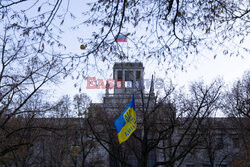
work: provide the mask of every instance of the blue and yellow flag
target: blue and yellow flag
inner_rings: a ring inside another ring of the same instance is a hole
[[[118,139],[120,144],[128,139],[133,132],[135,131],[137,126],[136,121],[136,114],[135,109],[134,94],[133,97],[131,101],[127,107],[122,113],[114,122],[115,127],[118,134]]]

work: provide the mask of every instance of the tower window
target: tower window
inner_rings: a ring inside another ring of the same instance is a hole
[[[133,71],[125,71],[125,88],[132,88],[133,84]]]
[[[217,139],[216,137],[216,145],[218,149],[223,149],[224,147],[223,138],[222,137],[218,137]]]
[[[117,71],[117,78],[118,80],[122,80],[122,71]]]
[[[140,80],[141,78],[141,72],[140,71],[136,71],[136,80]]]
[[[125,88],[132,88],[133,84],[133,82],[131,81],[125,81]]]
[[[239,148],[239,138],[235,138],[231,139],[233,140],[233,147],[235,148]]]
[[[133,71],[125,71],[125,81],[132,81],[133,79]]]

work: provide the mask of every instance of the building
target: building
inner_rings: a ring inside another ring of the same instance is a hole
[[[196,167],[200,166],[205,167],[211,166],[222,167],[229,167],[233,165],[234,156],[235,157],[239,155],[242,141],[241,142],[238,136],[238,132],[231,124],[231,120],[228,118],[211,118],[207,117],[201,118],[197,117],[195,121],[204,119],[204,121],[200,121],[200,123],[193,123],[190,127],[186,127],[182,122],[186,124],[190,122],[187,117],[177,118],[174,107],[169,103],[159,104],[152,89],[149,94],[146,94],[144,88],[144,68],[142,63],[115,63],[113,69],[113,78],[115,81],[114,93],[110,94],[107,90],[103,99],[103,103],[93,104],[94,108],[93,110],[99,110],[106,115],[109,115],[111,120],[115,120],[121,113],[129,102],[133,94],[135,94],[137,115],[137,118],[139,126],[137,134],[143,136],[143,125],[143,112],[148,111],[152,111],[157,112],[156,116],[150,118],[156,120],[149,123],[155,127],[148,131],[147,141],[150,142],[156,139],[154,135],[159,135],[159,133],[155,133],[153,129],[162,129],[162,131],[167,129],[166,127],[174,126],[171,130],[174,132],[167,132],[170,134],[157,138],[159,139],[154,148],[147,152],[147,166],[153,166],[159,162],[170,162],[173,155],[179,153],[180,157],[176,156],[177,158],[174,163],[162,163],[162,166],[171,166]],[[124,160],[128,162],[130,161],[132,166],[144,166],[138,160],[136,155],[127,155],[129,156]],[[123,163],[114,163],[114,158],[109,154],[107,154],[103,160],[108,163],[104,166],[116,166],[123,165]],[[178,147],[178,149],[171,149],[171,147]],[[160,106],[155,110],[154,107],[158,105]],[[188,132],[185,131],[189,128]]]
[[[105,149],[110,149],[109,153],[104,149],[99,148],[103,153],[103,162],[106,162],[105,166],[127,166],[129,165],[120,161],[128,162],[131,166],[145,166],[143,162],[143,155],[138,155],[144,153],[145,149],[151,149],[146,154],[147,162],[147,166],[150,167],[155,165],[166,166],[197,167],[206,167],[210,166],[219,167],[228,167],[233,166],[234,157],[239,156],[242,141],[240,141],[238,131],[232,126],[230,118],[224,118],[194,117],[190,118],[183,116],[176,117],[176,112],[174,107],[171,103],[165,102],[157,101],[153,89],[147,94],[144,89],[144,68],[142,63],[115,63],[113,69],[113,78],[115,82],[113,95],[107,90],[102,103],[98,103],[92,104],[92,113],[101,112],[103,117],[107,117],[111,120],[115,120],[127,106],[133,94],[135,94],[136,107],[138,127],[136,134],[142,139],[146,132],[148,137],[142,143],[138,144],[135,139],[129,139],[130,141],[120,146],[112,140],[113,144],[107,144]],[[117,156],[113,154],[121,151],[126,144],[130,149],[132,145],[139,148],[135,151],[125,151],[123,156]],[[148,131],[144,131],[145,127],[143,122],[145,119],[146,112],[155,112],[147,118],[153,122],[148,121],[148,125],[151,126]],[[141,144],[145,141],[155,145],[152,149],[150,144]],[[186,126],[190,123],[190,127]],[[155,133],[157,129],[159,132]],[[101,117],[99,114],[97,117]],[[113,134],[115,132],[113,128]]]
[[[92,103],[89,108],[88,115],[84,118],[34,118],[31,116],[15,118],[11,119],[0,134],[0,166],[6,166],[17,167],[21,166],[30,167],[58,166],[77,167],[84,166],[91,167],[101,166],[120,167],[124,166],[149,167],[157,166],[166,167],[249,167],[250,149],[250,138],[249,131],[246,127],[250,127],[249,119],[245,118],[214,118],[209,115],[211,110],[210,105],[213,101],[211,94],[207,91],[205,95],[195,101],[183,101],[183,99],[177,103],[168,100],[168,96],[157,99],[153,87],[147,94],[144,88],[144,68],[142,63],[137,62],[135,63],[114,63],[113,72],[114,89],[112,93],[107,89],[102,103]],[[118,145],[117,134],[114,127],[113,122],[122,112],[126,108],[132,97],[134,93],[135,98],[137,117],[137,129],[133,135],[124,143]],[[150,82],[150,86],[154,86],[154,82]],[[0,122],[6,122],[3,117]],[[4,151],[10,151],[5,155]],[[110,83],[106,83],[108,88]]]
[[[144,88],[144,68],[142,62],[136,63],[115,63],[113,67],[113,77],[114,85],[113,94],[109,93],[109,89],[106,89],[106,93],[104,97],[102,103],[93,103],[90,112],[94,117],[109,117],[109,121],[113,122],[123,111],[129,103],[134,93],[136,106],[137,114],[137,121],[139,124],[142,119],[142,115],[141,114],[142,110],[141,105],[142,107],[142,98],[144,102],[144,104],[148,104],[148,108],[152,107],[154,102],[155,96],[153,90],[149,93],[146,94]],[[107,152],[100,147],[100,151],[103,156],[103,162],[106,162],[105,166],[117,166],[112,158],[107,153]],[[131,156],[127,160],[128,162],[130,158],[130,160],[135,166],[135,157]],[[100,123],[100,127],[104,124]],[[114,130],[113,124],[111,128]],[[117,134],[113,130],[113,134]]]

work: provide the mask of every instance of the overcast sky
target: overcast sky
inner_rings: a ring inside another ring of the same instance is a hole
[[[171,79],[173,83],[179,86],[187,85],[191,82],[199,80],[203,80],[208,83],[214,79],[218,77],[222,77],[226,84],[232,84],[235,80],[240,78],[246,70],[250,70],[250,55],[241,55],[245,57],[231,57],[222,54],[217,56],[214,60],[213,56],[209,55],[210,53],[205,50],[195,57],[195,60],[192,56],[187,60],[186,67],[183,71],[179,70],[173,70],[169,71],[167,75],[161,72],[162,70],[158,68],[157,63],[148,62],[144,62],[145,72],[145,77],[150,79],[152,74],[155,74],[158,78],[160,77],[164,79]],[[77,31],[72,31],[71,27],[75,25],[84,20],[84,16],[81,15],[81,12],[88,9],[85,4],[81,4],[81,10],[75,10],[80,8],[79,7],[78,1],[71,1],[70,9],[77,18],[76,20],[67,23],[64,28],[65,32],[64,37],[62,41],[67,47],[67,51],[69,51],[78,54],[82,54],[83,51],[80,48],[81,43],[78,42],[77,37],[89,38],[91,34],[92,27],[86,27],[85,25],[81,25]],[[75,88],[74,85],[75,81],[70,78],[66,78],[62,83],[50,89],[54,91],[53,96],[56,98],[66,94],[73,95],[79,93],[79,87],[81,87],[82,93],[87,93],[91,98],[93,102],[101,102],[102,96],[101,96],[104,92],[104,90],[86,90],[86,81],[83,81],[79,86]],[[105,79],[110,78],[113,70],[109,70],[105,74],[101,74],[95,73],[89,75],[97,78]],[[248,36],[245,41],[244,46],[249,48],[250,41],[250,37]]]

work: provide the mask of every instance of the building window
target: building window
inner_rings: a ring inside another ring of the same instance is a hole
[[[210,165],[206,164],[205,164],[201,167],[212,167]]]
[[[132,81],[125,81],[125,88],[132,88],[133,84]]]
[[[117,71],[117,78],[118,80],[122,80],[122,71],[118,70],[120,71]]]
[[[125,71],[125,88],[132,88],[133,84],[133,71]]]
[[[140,87],[141,89],[141,82],[140,81],[136,81],[135,83],[135,87],[139,89]]]
[[[189,165],[186,165],[186,167],[193,167],[195,166],[191,164],[187,164]]]
[[[154,165],[156,162],[156,149],[153,149],[149,152],[148,157],[148,161],[147,159],[148,163],[147,161],[148,165],[149,166],[154,166]]]
[[[142,84],[141,81],[142,83],[141,76],[141,71],[136,71],[136,80],[135,84],[136,88],[141,88]]]
[[[136,78],[137,82],[139,80],[141,80],[141,71],[136,71]]]
[[[133,79],[133,71],[125,71],[125,81],[132,81]]]
[[[235,148],[239,148],[239,138],[235,138],[231,139],[233,140],[233,147]]]
[[[223,138],[221,137],[217,138],[216,139],[216,143],[217,149],[223,149],[224,147]]]
[[[216,167],[227,167],[227,165],[223,164],[217,164]]]

